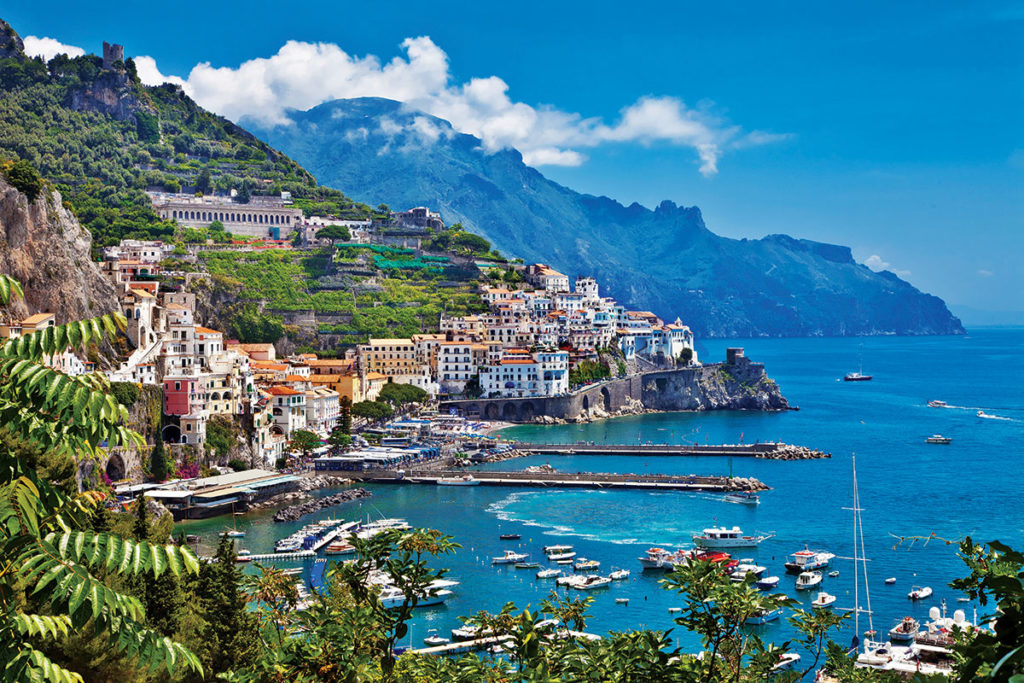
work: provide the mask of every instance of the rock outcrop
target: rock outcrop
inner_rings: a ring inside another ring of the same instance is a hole
[[[128,74],[122,71],[108,71],[103,72],[92,81],[68,92],[67,106],[76,111],[97,112],[124,121],[135,121],[139,111],[155,116],[157,112],[148,102],[141,101]]]
[[[276,513],[272,519],[276,522],[289,522],[296,521],[305,515],[330,507],[373,495],[368,491],[360,487],[343,491],[336,494],[285,508]]]
[[[4,20],[0,19],[0,59],[17,58],[24,56],[24,45],[22,40],[15,30]]]
[[[682,372],[667,373],[663,376],[644,380],[642,399],[644,407],[649,410],[671,411],[690,410],[751,410],[768,411],[790,409],[788,402],[781,392],[777,383],[770,379],[765,372],[763,364],[753,362],[741,356],[735,362],[705,366]]]
[[[87,318],[115,311],[118,305],[114,287],[102,274],[90,255],[92,236],[63,204],[61,196],[57,191],[44,191],[34,202],[0,178],[0,272],[20,280],[25,293],[25,300],[15,302],[11,309],[12,315],[25,317],[36,312],[54,312],[58,323]]]

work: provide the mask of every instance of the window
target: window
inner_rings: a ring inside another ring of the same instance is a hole
[[[175,384],[175,391],[180,391],[181,387],[181,383],[176,381],[174,384]]]

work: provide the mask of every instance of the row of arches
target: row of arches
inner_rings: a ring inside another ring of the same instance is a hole
[[[186,210],[175,210],[171,210],[171,219],[203,221],[212,221],[217,220],[222,222],[239,223],[250,223],[274,225],[291,225],[291,215],[284,215],[252,213],[218,212]]]

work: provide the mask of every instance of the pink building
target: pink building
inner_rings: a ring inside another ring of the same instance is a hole
[[[168,415],[184,416],[198,413],[205,408],[205,390],[202,377],[192,376],[166,376],[163,381],[164,413]]]

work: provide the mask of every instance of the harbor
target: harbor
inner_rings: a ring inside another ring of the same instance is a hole
[[[631,455],[648,457],[661,456],[714,456],[745,457],[783,460],[828,458],[832,455],[819,450],[777,442],[768,442],[749,444],[727,444],[715,445],[651,443],[633,444],[607,444],[588,442],[578,443],[515,443],[515,449],[521,453],[529,455]]]

